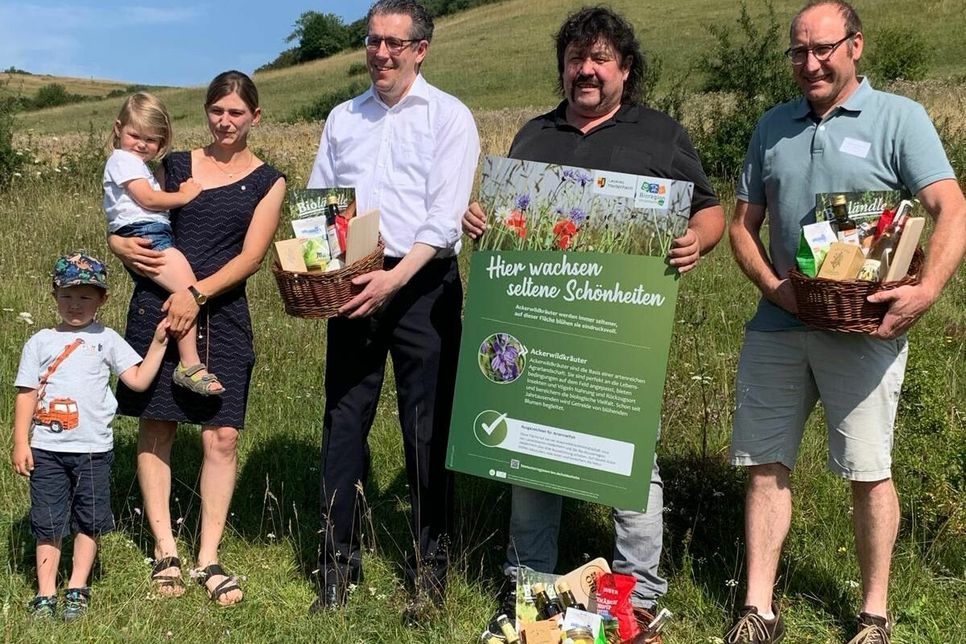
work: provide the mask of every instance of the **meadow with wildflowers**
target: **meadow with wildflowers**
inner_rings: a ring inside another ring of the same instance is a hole
[[[561,250],[632,254],[662,257],[666,255],[674,238],[682,234],[687,224],[693,187],[690,183],[657,179],[589,169],[489,156],[483,160],[479,200],[492,229],[479,243],[479,250]]]

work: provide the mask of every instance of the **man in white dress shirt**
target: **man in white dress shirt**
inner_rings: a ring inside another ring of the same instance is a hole
[[[423,6],[413,0],[379,0],[369,10],[366,42],[367,66],[373,85],[366,92],[336,107],[327,118],[308,187],[355,187],[358,211],[381,210],[380,231],[386,245],[385,268],[355,279],[365,290],[346,304],[328,325],[322,457],[322,541],[319,557],[320,593],[310,612],[344,605],[348,585],[361,581],[361,536],[365,503],[361,490],[367,480],[370,461],[367,437],[374,418],[382,384],[387,353],[392,355],[412,512],[413,552],[409,553],[407,574],[415,595],[406,617],[419,619],[425,608],[441,604],[445,586],[453,479],[444,466],[461,327],[462,288],[456,260],[461,232],[460,219],[468,203],[480,151],[478,134],[471,113],[460,101],[428,84],[419,72],[432,38],[433,20]]]

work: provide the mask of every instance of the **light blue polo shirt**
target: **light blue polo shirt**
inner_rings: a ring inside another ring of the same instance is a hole
[[[864,77],[855,92],[819,122],[812,114],[810,105],[804,97],[774,107],[761,118],[751,139],[737,190],[737,199],[766,207],[769,226],[769,255],[778,275],[786,275],[794,266],[802,226],[815,222],[815,198],[818,193],[897,190],[914,195],[937,180],[956,178],[938,135],[924,108],[911,99],[875,90]],[[755,315],[746,326],[749,330],[772,331],[803,327],[800,320],[763,298]]]

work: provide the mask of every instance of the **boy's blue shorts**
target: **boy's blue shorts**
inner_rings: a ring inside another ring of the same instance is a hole
[[[151,250],[162,251],[174,246],[174,241],[173,230],[169,222],[147,221],[123,226],[111,233],[124,237],[138,237],[147,239],[152,241]]]
[[[34,468],[30,476],[30,491],[31,501],[30,520],[32,533],[38,541],[54,541],[70,534],[82,533],[92,537],[113,531],[115,527],[111,506],[110,478],[114,456],[112,451],[97,453],[76,453],[56,452],[32,448]]]

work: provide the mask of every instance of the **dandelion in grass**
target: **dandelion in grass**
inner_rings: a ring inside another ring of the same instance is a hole
[[[512,382],[520,376],[524,368],[525,356],[522,343],[512,335],[504,333],[497,333],[488,337],[480,346],[479,363],[480,370],[486,378],[493,382],[501,384]]]

